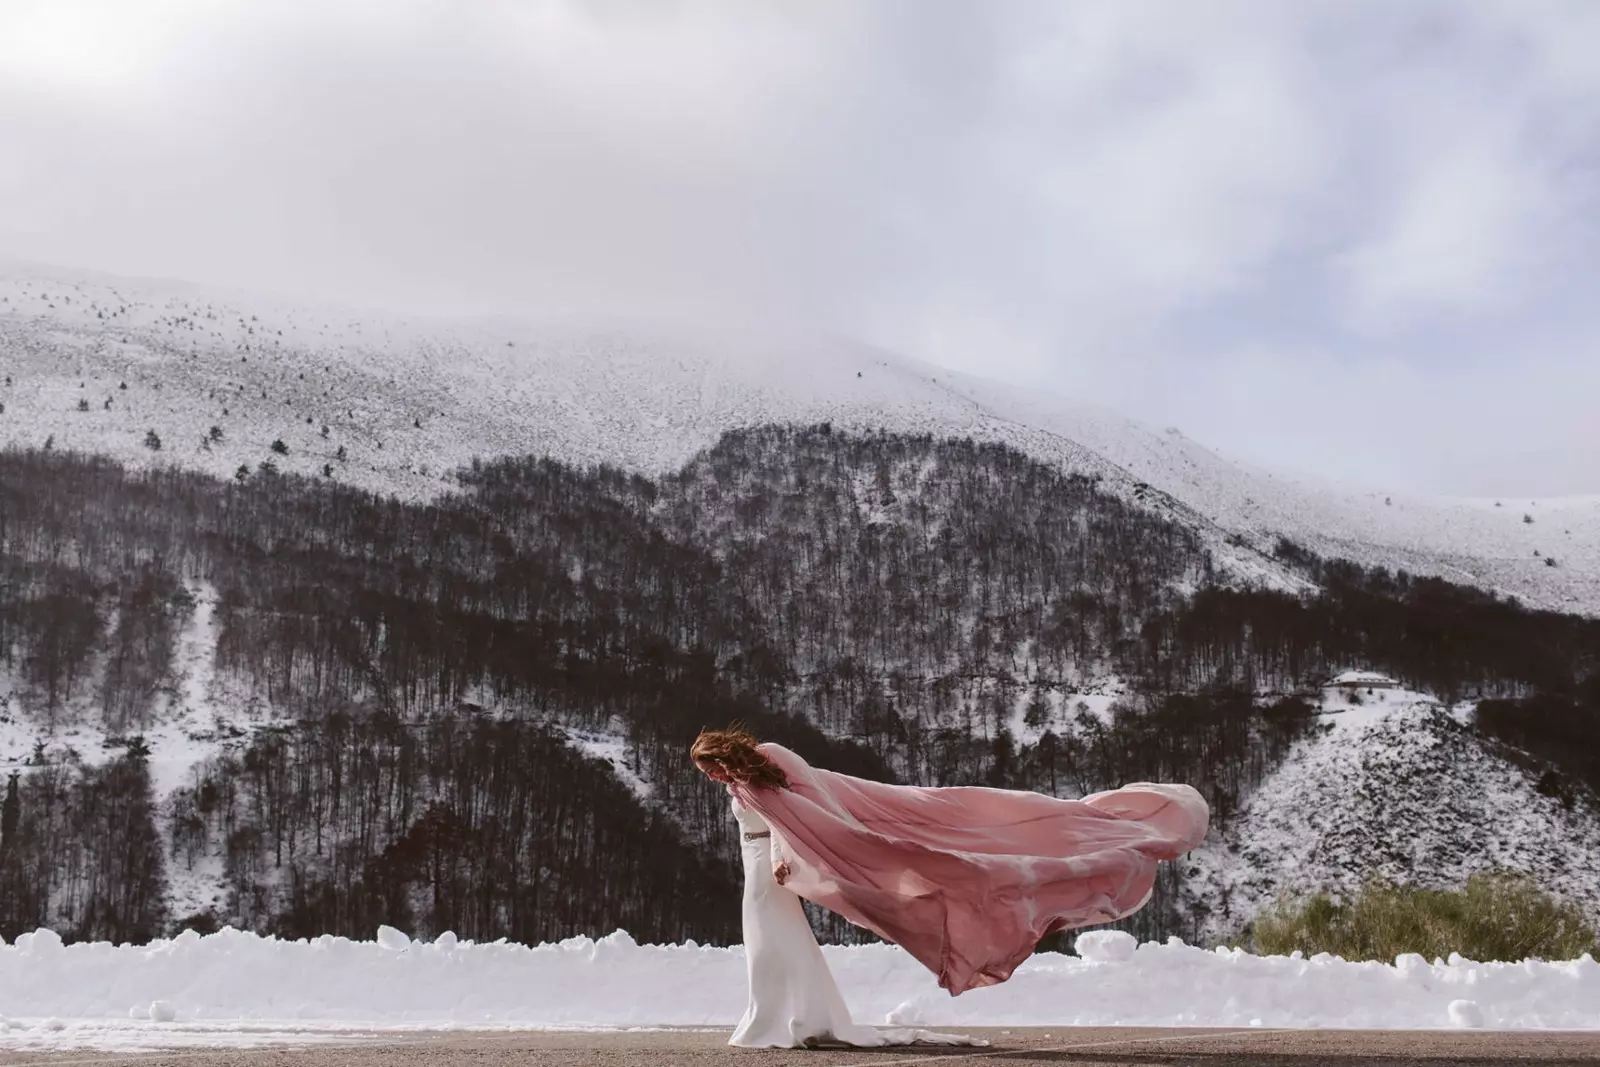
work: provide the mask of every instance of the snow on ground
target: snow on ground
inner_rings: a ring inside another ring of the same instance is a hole
[[[177,462],[225,477],[269,459],[285,470],[319,476],[325,466],[341,481],[417,499],[451,489],[447,474],[473,457],[537,452],[580,463],[604,461],[651,473],[675,469],[730,428],[773,422],[831,421],[841,427],[964,436],[1010,444],[1042,460],[1104,479],[1104,487],[1196,527],[1226,572],[1247,583],[1297,589],[1302,583],[1270,557],[1280,533],[1322,554],[1478,584],[1557,610],[1600,612],[1600,497],[1492,502],[1429,499],[1294,478],[1236,463],[1172,431],[1159,432],[1102,409],[976,379],[840,339],[760,328],[712,329],[553,320],[411,320],[191,286],[0,262],[0,346],[11,385],[0,379],[0,442],[104,452],[129,463]],[[158,453],[144,446],[150,429],[162,439]],[[269,450],[277,438],[290,449],[285,457]],[[202,442],[214,424],[222,438]]]
[[[732,1027],[745,1007],[746,979],[742,948],[638,945],[623,932],[532,947],[461,942],[449,934],[425,945],[384,927],[374,943],[328,937],[290,943],[229,930],[204,938],[191,932],[143,947],[85,944],[65,946],[49,931],[26,935],[0,950],[0,1049],[25,1050],[263,1044],[422,1030],[687,1026]],[[1228,949],[1208,951],[1175,942],[1138,944],[1126,933],[1094,930],[1078,938],[1079,958],[1046,952],[1027,961],[1008,983],[950,998],[908,954],[893,946],[826,947],[825,953],[858,1022],[940,1026],[1113,1025],[1435,1028],[1455,1027],[1600,1029],[1600,964],[1587,957],[1572,962],[1493,964],[1404,956],[1392,963],[1353,963],[1330,957],[1258,957]]]
[[[25,762],[32,750],[36,731],[24,714],[17,692],[20,682],[5,669],[4,663],[0,660],[0,769],[18,769]]]
[[[572,727],[561,727],[569,743],[589,757],[599,760],[607,764],[619,781],[626,785],[640,800],[649,801],[653,791],[652,785],[640,777],[628,761],[626,739],[620,731],[610,732],[583,730]]]
[[[1376,688],[1358,691],[1354,693],[1331,687],[1323,688],[1317,711],[1324,725],[1341,734],[1357,727],[1383,721],[1395,716],[1425,715],[1438,707],[1438,701],[1430,694],[1398,686],[1386,689]]]
[[[190,588],[196,605],[178,635],[174,657],[174,671],[177,681],[164,705],[155,713],[155,725],[143,733],[150,752],[149,765],[155,796],[163,798],[178,788],[193,784],[193,769],[197,763],[215,753],[217,747],[209,735],[216,725],[217,709],[211,698],[217,638],[214,614],[217,598],[216,589],[203,582]]]
[[[176,789],[195,784],[195,766],[233,744],[243,744],[249,734],[231,724],[239,715],[237,701],[215,699],[214,672],[217,631],[214,615],[217,591],[207,583],[196,583],[188,589],[195,605],[177,634],[171,685],[162,689],[152,710],[151,725],[140,733],[149,751],[148,763],[157,810],[157,829],[163,840],[170,840],[171,811],[167,801]],[[53,730],[31,720],[14,699],[0,721],[0,765],[22,770],[37,743],[43,743],[50,758],[57,758],[68,748],[87,765],[99,765],[125,752],[127,738],[108,735],[98,700],[99,685],[86,683]],[[180,919],[216,907],[225,894],[221,853],[198,857],[193,869],[169,856],[166,872],[171,912]],[[0,681],[0,704],[4,703],[5,683]]]
[[[1058,691],[1048,691],[1044,694],[1050,713],[1043,724],[1031,726],[1026,722],[1028,708],[1034,694],[1026,690],[1018,694],[1007,725],[1017,743],[1024,746],[1037,744],[1047,730],[1059,734],[1072,732],[1080,715],[1088,714],[1108,726],[1113,722],[1112,705],[1128,696],[1132,689],[1125,680],[1115,676],[1109,676],[1087,683],[1066,687]]]
[[[1357,703],[1331,693],[1323,698],[1322,730],[1297,742],[1282,763],[1246,800],[1224,835],[1214,835],[1190,855],[1185,890],[1197,908],[1212,910],[1200,933],[1207,941],[1229,937],[1284,894],[1314,891],[1353,892],[1370,876],[1454,889],[1475,872],[1502,869],[1532,874],[1541,885],[1581,905],[1591,917],[1600,918],[1600,826],[1581,799],[1573,810],[1536,790],[1537,775],[1508,760],[1504,751],[1471,730],[1471,705],[1445,708],[1425,694],[1398,689],[1363,694]]]
[[[195,766],[218,753],[230,740],[217,737],[216,723],[223,715],[214,699],[215,663],[218,628],[214,616],[218,592],[208,583],[198,583],[190,589],[196,605],[179,635],[174,659],[178,682],[166,713],[145,736],[150,752],[151,787],[158,804],[157,829],[163,840],[171,841],[171,809],[167,802],[175,790],[196,784]],[[219,851],[197,857],[192,867],[169,853],[166,871],[170,914],[180,919],[206,912],[220,912],[227,893],[223,857]]]

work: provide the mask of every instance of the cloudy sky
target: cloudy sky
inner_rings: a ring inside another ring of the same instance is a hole
[[[1457,493],[1600,492],[1600,1],[1529,0],[896,2],[603,0],[544,4],[521,0],[102,0],[5,0],[0,5],[0,255],[441,313],[535,310],[779,319],[813,324],[944,364],[1103,403],[1253,461],[1386,487]]]

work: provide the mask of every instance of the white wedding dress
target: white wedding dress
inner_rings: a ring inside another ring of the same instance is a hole
[[[760,815],[733,801],[733,810],[740,827],[745,881],[742,908],[743,935],[749,982],[749,1006],[729,1042],[733,1046],[797,1048],[824,1045],[875,1047],[921,1043],[952,1045],[987,1044],[969,1037],[907,1028],[878,1029],[854,1023],[804,913],[799,896],[777,884],[773,872],[770,829]]]

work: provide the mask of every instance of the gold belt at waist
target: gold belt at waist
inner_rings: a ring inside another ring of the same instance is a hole
[[[770,831],[764,831],[762,832],[743,832],[743,840],[748,841],[771,837]]]

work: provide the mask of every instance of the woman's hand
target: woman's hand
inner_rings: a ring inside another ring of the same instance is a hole
[[[789,865],[786,861],[780,863],[774,868],[773,873],[774,878],[777,884],[781,886],[785,884],[792,872]]]

